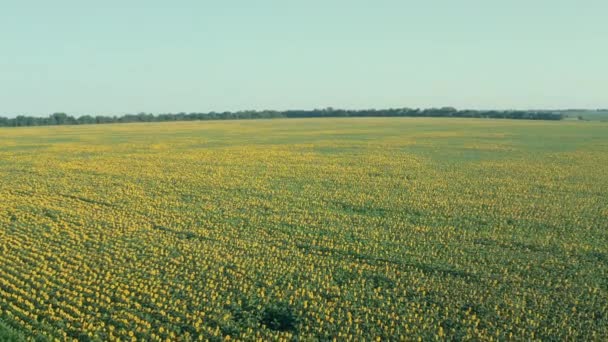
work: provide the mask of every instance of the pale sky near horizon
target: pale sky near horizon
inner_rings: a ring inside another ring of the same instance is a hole
[[[75,115],[98,114],[201,112],[254,109],[371,108],[404,107],[440,107],[514,109],[545,108],[608,108],[608,0],[462,0],[458,1],[318,0],[148,1],[0,0],[0,116],[30,115],[45,116],[56,111]]]

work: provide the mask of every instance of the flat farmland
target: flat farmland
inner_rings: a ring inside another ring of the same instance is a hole
[[[460,339],[489,340],[606,340],[608,336],[608,123],[436,118],[347,118],[339,119],[283,119],[13,128],[0,128],[0,333],[28,340],[116,340],[175,341],[235,339],[239,340]]]

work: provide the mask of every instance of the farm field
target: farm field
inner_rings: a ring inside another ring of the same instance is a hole
[[[502,340],[608,340],[608,123],[418,118],[347,118],[189,122],[12,128],[0,128],[0,337],[3,329],[28,340],[130,341],[249,340],[447,339]]]

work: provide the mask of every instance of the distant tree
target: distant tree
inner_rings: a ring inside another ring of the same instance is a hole
[[[66,124],[67,120],[68,122],[68,118],[67,114],[63,113],[55,113],[50,116],[51,122],[51,124],[57,125],[61,125]]]
[[[77,123],[80,124],[92,124],[96,123],[95,119],[92,116],[88,115],[83,115],[85,116],[81,116],[77,119]]]
[[[194,113],[180,113],[174,114],[168,113],[156,115],[144,113],[132,114],[126,114],[118,117],[114,116],[98,116],[94,117],[87,115],[75,118],[64,113],[55,113],[45,118],[25,116],[21,115],[11,119],[0,117],[0,126],[26,126],[49,125],[100,124],[123,122],[154,122],[200,120],[214,120],[272,118],[308,118],[331,117],[452,117],[475,118],[499,118],[541,120],[562,120],[566,111],[502,111],[458,110],[452,107],[431,108],[427,109],[393,108],[378,110],[374,109],[352,110],[337,109],[330,107],[322,109],[304,110],[270,111],[254,111]]]

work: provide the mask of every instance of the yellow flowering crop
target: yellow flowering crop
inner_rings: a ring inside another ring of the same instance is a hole
[[[608,332],[608,123],[455,119],[349,118],[343,119],[268,120],[161,123],[0,129],[0,323],[17,331],[29,340],[158,341],[236,340],[425,340],[445,339],[490,340],[607,340]]]

